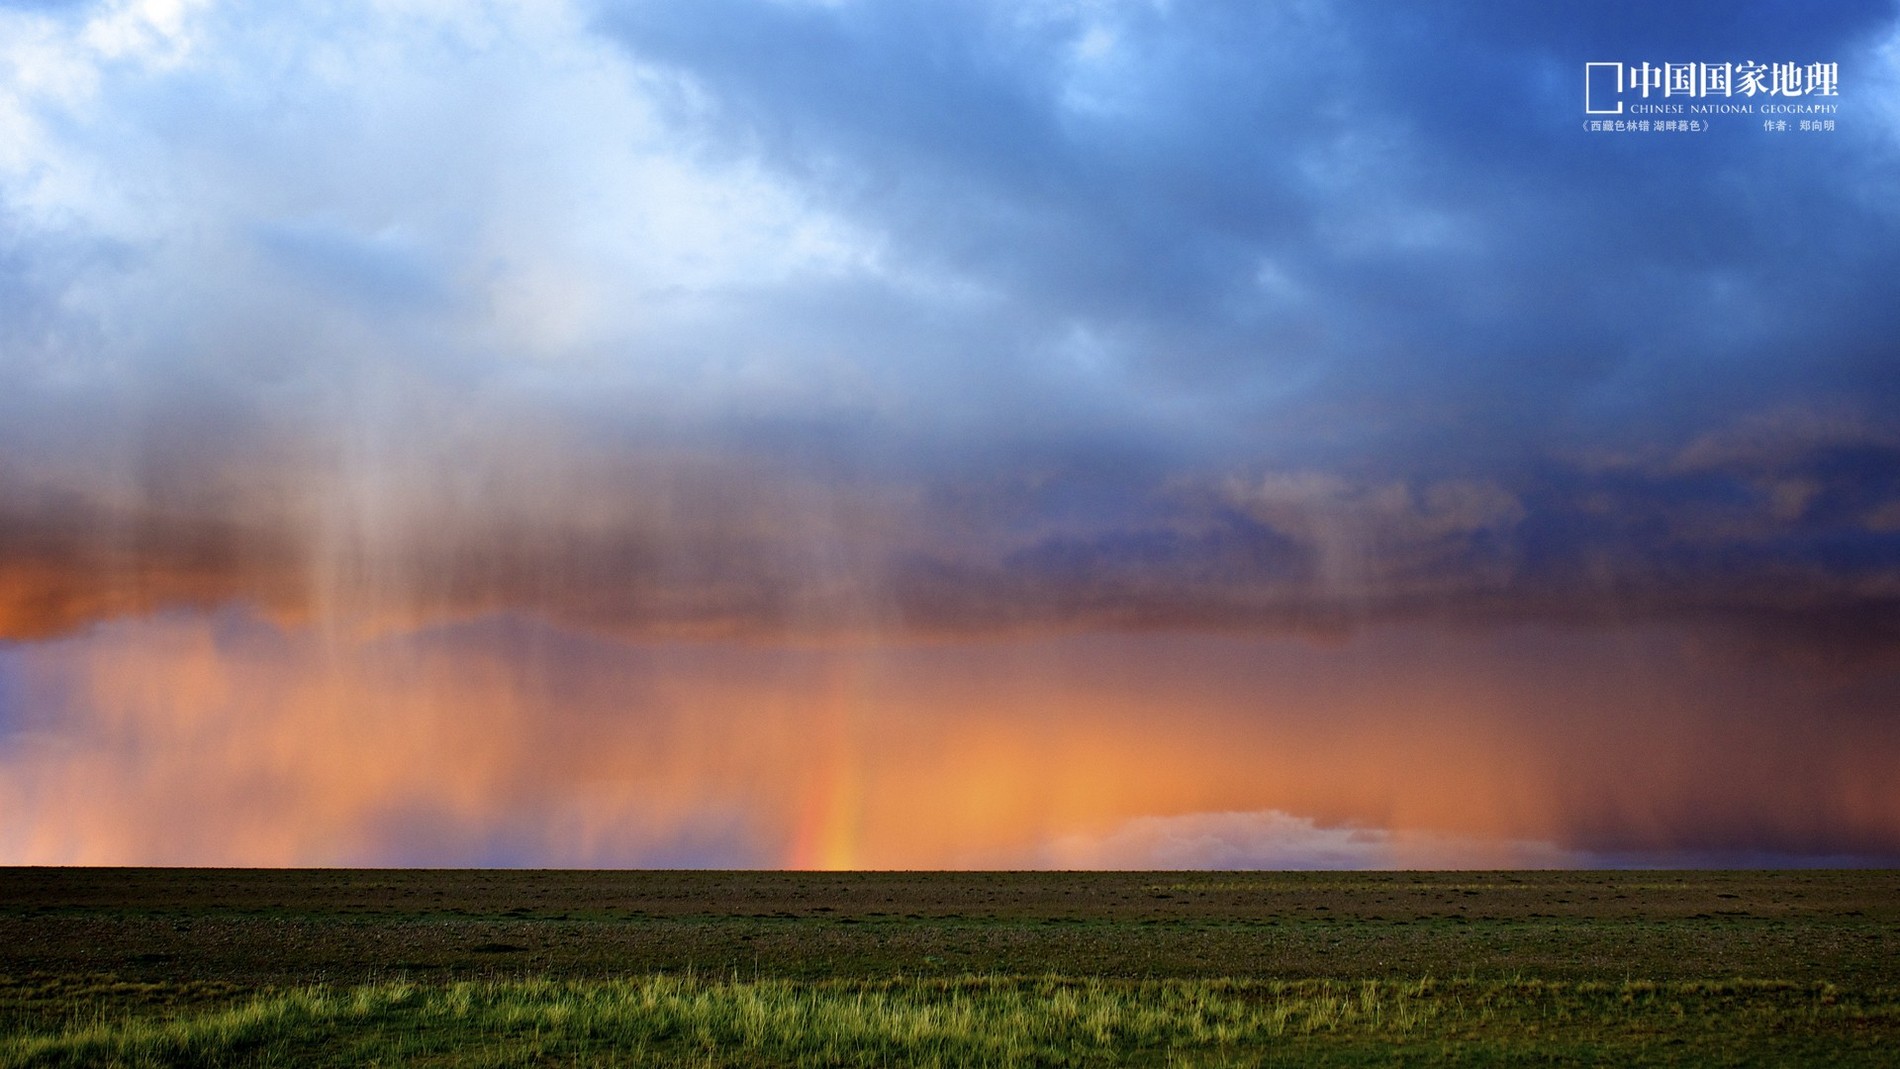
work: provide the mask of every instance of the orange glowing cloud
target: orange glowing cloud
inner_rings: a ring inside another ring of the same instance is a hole
[[[228,614],[127,622],[6,655],[20,710],[0,745],[0,860],[11,863],[746,865],[804,867],[1549,864],[1649,858],[1890,856],[1900,850],[1900,817],[1891,780],[1900,740],[1832,682],[1728,678],[1732,664],[1699,660],[1683,636],[1657,632],[1636,646],[1564,631],[1484,637],[1389,629],[1331,648],[1290,640],[1088,636],[1027,642],[798,649],[740,644],[627,644],[499,619],[414,637],[335,635]]]

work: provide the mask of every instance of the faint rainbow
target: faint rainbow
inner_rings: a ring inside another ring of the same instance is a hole
[[[870,671],[863,655],[843,659],[825,688],[818,715],[814,718],[809,780],[802,797],[785,863],[788,869],[845,871],[859,866],[864,788],[859,729],[868,698]]]

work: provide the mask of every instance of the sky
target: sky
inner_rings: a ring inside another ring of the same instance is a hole
[[[0,864],[479,865],[854,868],[1321,868],[1900,864],[1900,4],[1881,2],[1433,4],[1155,0],[353,0],[280,6],[205,0],[0,0]],[[1836,92],[1691,98],[1622,93],[1622,131],[1585,112],[1585,63],[1833,65]]]

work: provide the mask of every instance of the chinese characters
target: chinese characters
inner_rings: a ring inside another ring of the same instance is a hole
[[[1744,99],[1837,98],[1840,92],[1840,75],[1838,62],[1783,62],[1767,63],[1748,60],[1740,62],[1629,63],[1617,62],[1585,63],[1585,112],[1590,115],[1622,115],[1631,97],[1636,100],[1673,99],[1696,101]],[[1719,112],[1743,112],[1753,110],[1749,105],[1720,106],[1709,104],[1688,106],[1690,111]],[[1654,111],[1663,109],[1632,103],[1633,110]],[[1817,104],[1803,110],[1833,110],[1831,106]]]

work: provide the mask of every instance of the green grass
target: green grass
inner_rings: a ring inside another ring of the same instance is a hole
[[[1535,981],[1274,981],[1023,978],[901,979],[878,982],[717,981],[658,976],[623,980],[473,982],[312,987],[167,1014],[103,1016],[0,1041],[0,1066],[447,1065],[957,1066],[1495,1064],[1673,1065],[1678,1064],[1891,1065],[1900,1033],[1900,998],[1847,996],[1827,985],[1771,981],[1574,983]]]

